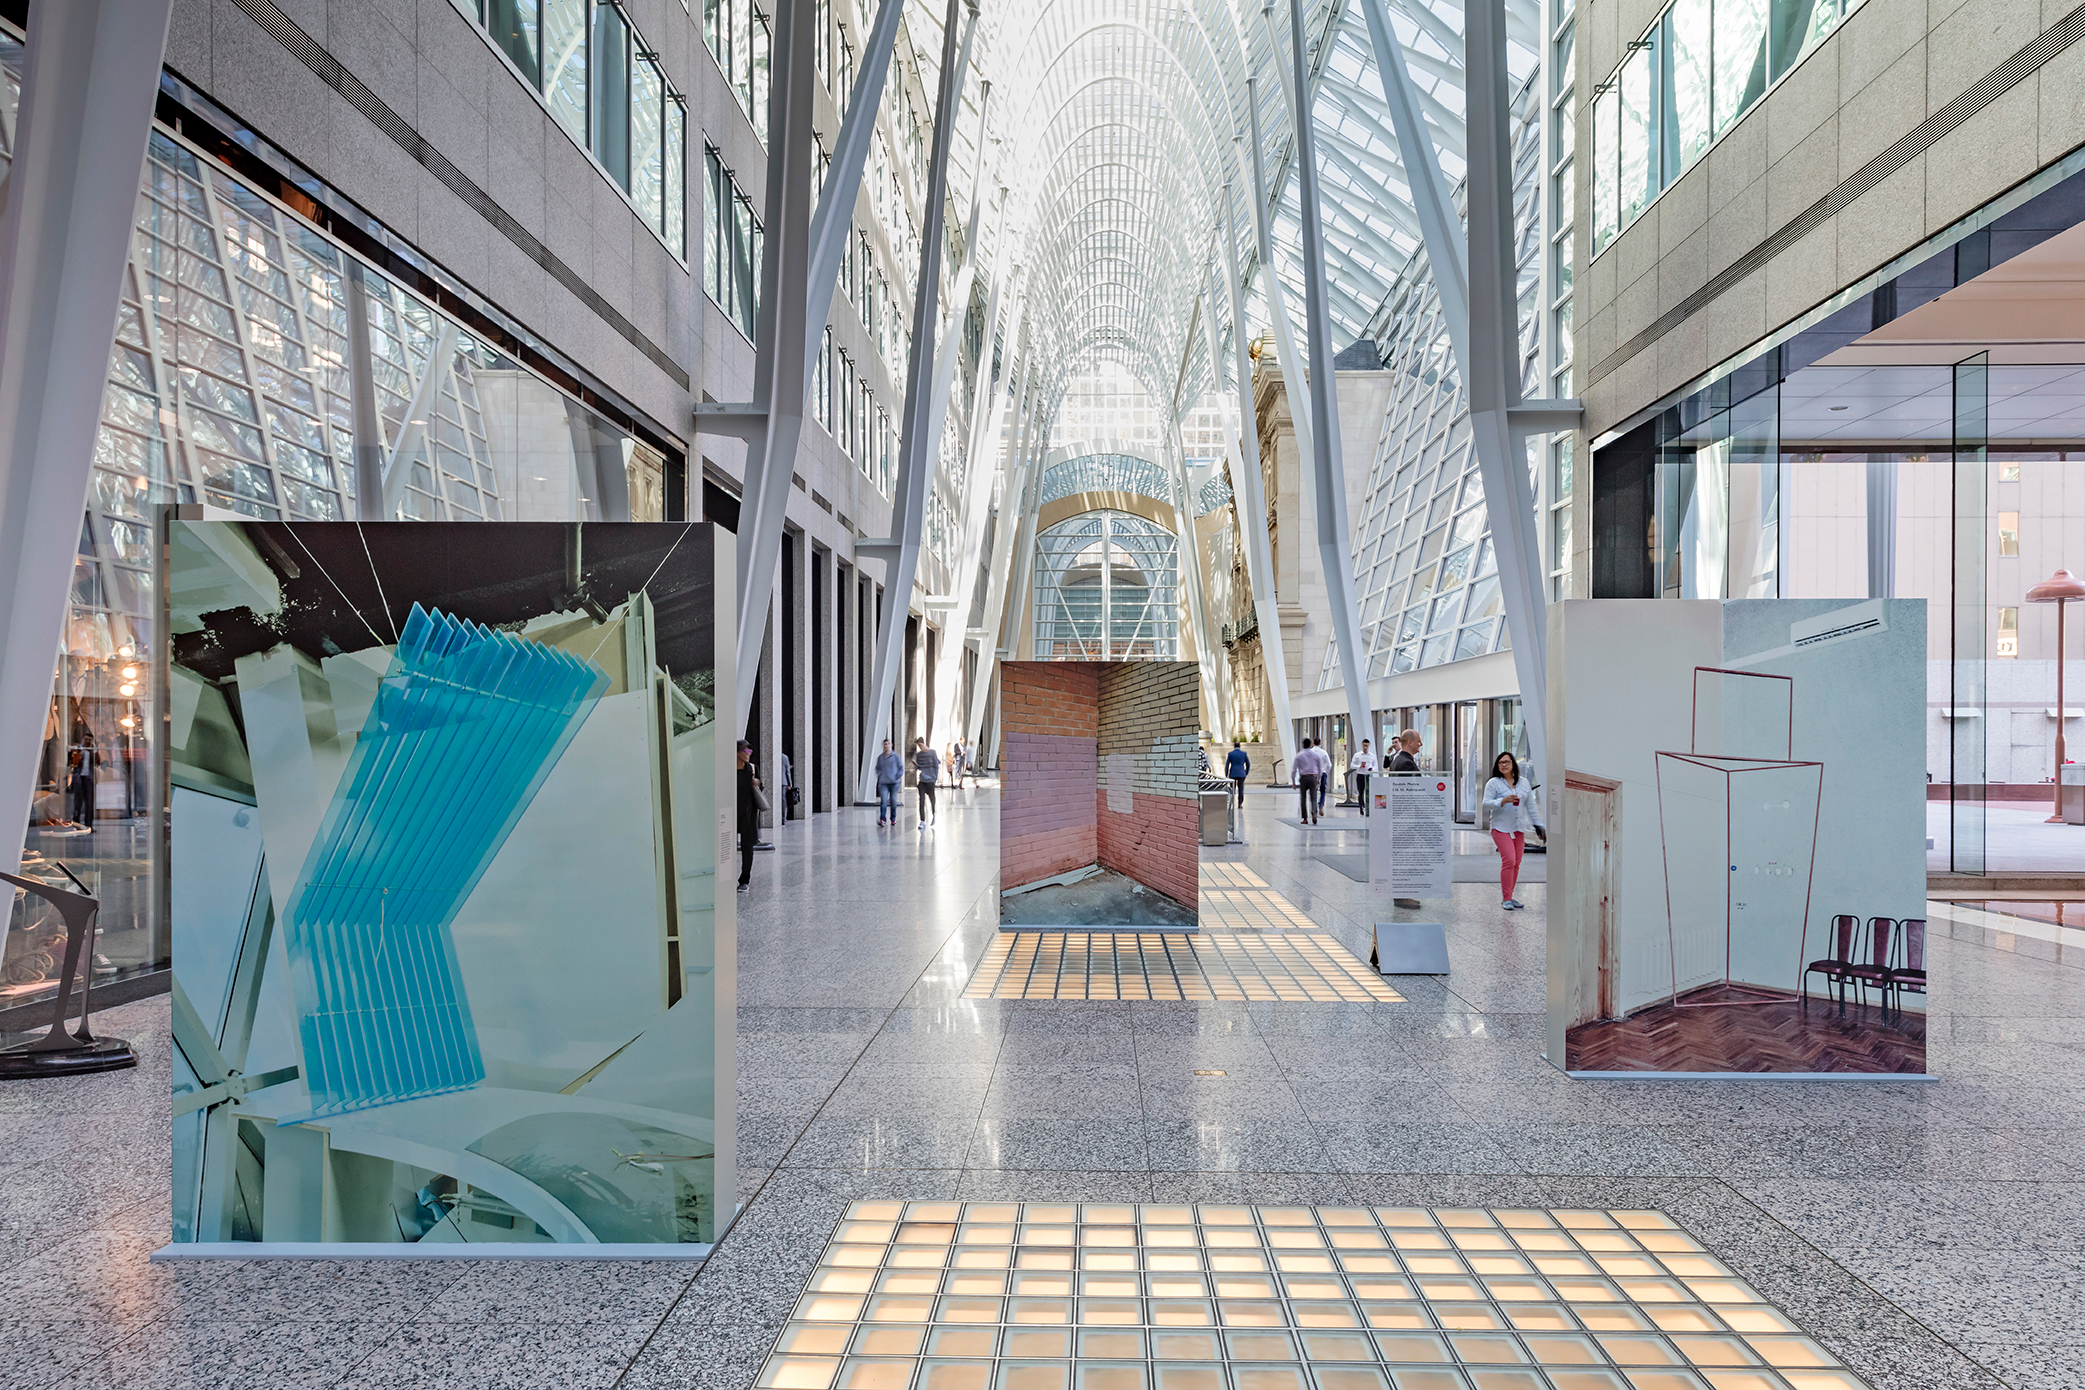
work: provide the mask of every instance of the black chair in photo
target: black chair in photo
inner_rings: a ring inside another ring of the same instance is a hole
[[[1865,991],[1870,984],[1875,986],[1885,1008],[1888,1002],[1891,970],[1898,941],[1897,919],[1878,916],[1868,919],[1866,949],[1861,958],[1846,968],[1846,975],[1854,983],[1861,1006],[1866,1007]]]
[[[1808,1005],[1808,976],[1813,973],[1824,974],[1841,1009],[1845,1006],[1845,983],[1852,978],[1851,972],[1859,966],[1862,941],[1860,918],[1853,914],[1838,914],[1831,919],[1832,956],[1808,962],[1803,972],[1801,993],[1803,1006]]]
[[[1927,924],[1925,919],[1903,919],[1901,923],[1903,948],[1903,965],[1888,969],[1886,983],[1900,1013],[1902,994],[1907,990],[1925,994],[1927,990],[1927,973],[1923,963]]]

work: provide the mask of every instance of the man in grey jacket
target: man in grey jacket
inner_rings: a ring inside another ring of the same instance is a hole
[[[882,744],[882,751],[874,763],[879,802],[879,830],[887,825],[894,827],[897,821],[899,794],[903,779],[903,761],[894,751],[891,740],[885,739]]]

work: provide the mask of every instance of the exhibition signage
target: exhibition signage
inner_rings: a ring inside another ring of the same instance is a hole
[[[1436,773],[1390,773],[1371,778],[1371,794],[1377,814],[1371,818],[1369,849],[1371,887],[1379,897],[1444,898],[1451,895],[1452,861],[1450,786],[1446,778]]]

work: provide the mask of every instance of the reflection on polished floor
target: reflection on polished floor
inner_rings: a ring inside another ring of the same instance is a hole
[[[138,1044],[139,1070],[0,1092],[0,1386],[617,1387],[621,1390],[751,1390],[840,1222],[855,1201],[1368,1207],[1468,1211],[1658,1211],[1874,1390],[2078,1390],[2085,1337],[2085,971],[1935,931],[1928,1051],[1935,1082],[1572,1082],[1543,1060],[1544,888],[1524,890],[1530,911],[1500,914],[1495,885],[1467,884],[1422,915],[1450,921],[1451,976],[1391,979],[1403,1003],[1037,1001],[964,997],[995,941],[996,794],[945,792],[938,829],[889,837],[863,809],[778,827],[742,903],[739,958],[741,1217],[706,1265],[327,1262],[174,1268],[145,1263],[168,1234],[168,1007],[162,998],[107,1011],[96,1027]],[[1256,789],[1247,799],[1247,843],[1204,854],[1254,873],[1351,954],[1367,957],[1367,888],[1308,858],[1305,835],[1275,823],[1294,798]]]
[[[1200,906],[1203,925],[1210,929],[1254,931],[1316,931],[1318,925],[1244,863],[1205,862],[1200,867]]]

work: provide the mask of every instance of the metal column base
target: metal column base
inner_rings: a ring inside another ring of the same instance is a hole
[[[60,1077],[124,1069],[137,1066],[137,1056],[126,1040],[103,1037],[73,1047],[45,1050],[12,1050],[0,1053],[0,1080],[19,1080]]]
[[[1370,964],[1384,975],[1411,974],[1445,975],[1451,973],[1444,924],[1435,922],[1380,922],[1375,924]]]

